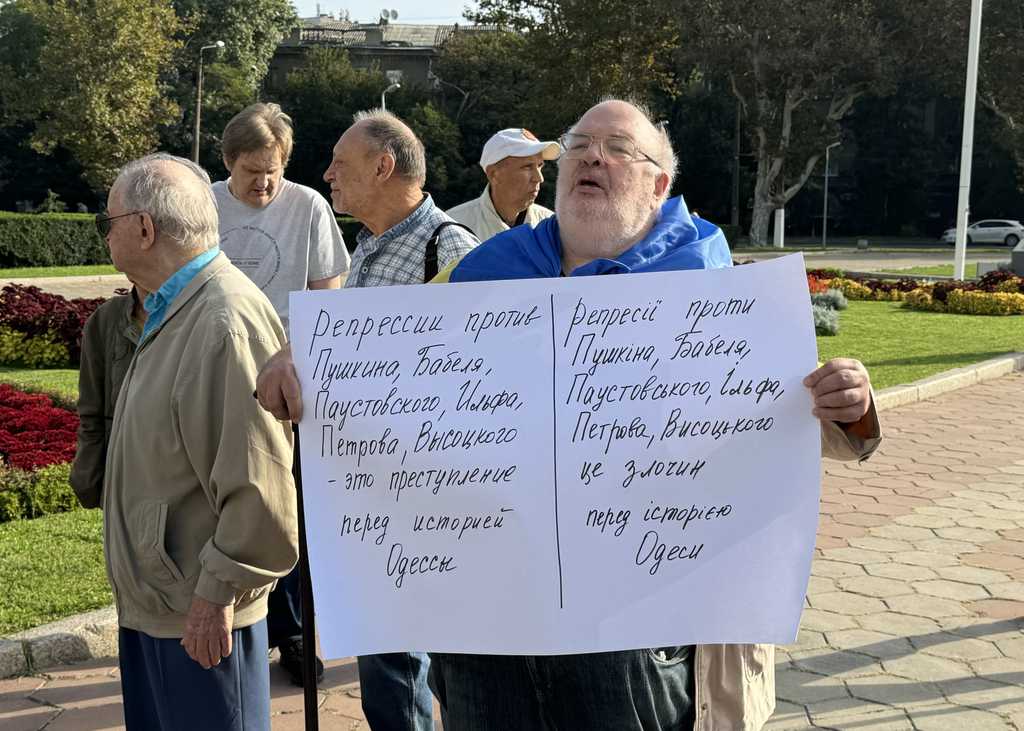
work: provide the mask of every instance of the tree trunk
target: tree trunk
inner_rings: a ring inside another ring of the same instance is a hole
[[[768,244],[768,231],[774,209],[770,200],[764,199],[755,199],[754,204],[750,229],[749,234],[751,245],[755,247],[766,247]]]

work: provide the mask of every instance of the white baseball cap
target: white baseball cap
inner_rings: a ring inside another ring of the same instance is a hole
[[[524,128],[509,128],[500,131],[491,137],[484,146],[481,154],[480,165],[484,170],[507,157],[528,157],[541,153],[544,160],[556,159],[560,154],[561,150],[560,145],[554,141],[539,141],[533,133]]]

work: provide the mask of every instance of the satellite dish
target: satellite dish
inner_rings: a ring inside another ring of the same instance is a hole
[[[385,8],[380,11],[379,17],[383,20],[388,20],[390,16],[388,9]]]
[[[397,10],[392,9],[390,12],[390,19],[393,20],[397,20],[398,18],[398,14]]]

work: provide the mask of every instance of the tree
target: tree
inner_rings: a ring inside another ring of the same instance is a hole
[[[426,186],[438,205],[445,209],[465,200],[457,183],[465,166],[460,150],[460,132],[456,124],[430,102],[417,104],[404,119],[424,145],[426,153],[427,173]]]
[[[120,166],[152,150],[157,142],[157,126],[173,119],[177,107],[165,98],[160,72],[168,66],[176,45],[173,36],[179,24],[168,0],[108,0],[98,3],[69,0],[18,0],[2,10],[15,27],[29,28],[38,42],[34,53],[21,54],[0,53],[0,94],[6,110],[6,123],[31,123],[31,147],[47,156],[62,146],[83,166],[83,176],[95,190],[110,184]],[[19,42],[8,34],[2,37],[4,45]]]
[[[187,73],[193,71],[196,64],[199,48],[218,40],[224,41],[225,45],[218,60],[239,70],[254,91],[259,80],[266,75],[269,62],[282,38],[297,24],[297,17],[290,0],[173,0],[174,8],[184,26],[181,68]]]
[[[471,16],[478,22],[491,23],[523,35],[525,67],[531,69],[534,81],[524,101],[525,108],[545,134],[556,134],[563,131],[602,96],[611,95],[647,98],[656,90],[674,92],[677,75],[673,50],[680,42],[679,27],[674,20],[679,11],[678,3],[665,0],[480,0],[478,12]]]
[[[351,125],[353,113],[379,106],[380,91],[389,83],[382,72],[356,69],[351,65],[347,51],[338,48],[316,47],[309,50],[301,67],[289,74],[283,89],[272,94],[294,121],[294,149],[288,172],[289,179],[325,191],[322,175],[331,157],[332,148],[344,130]],[[388,102],[393,102],[398,95],[393,95]]]
[[[685,60],[712,74],[726,78],[742,112],[743,129],[752,146],[757,165],[750,238],[753,245],[765,246],[772,210],[784,207],[802,188],[822,157],[827,144],[840,140],[840,123],[851,111],[858,100],[868,94],[886,94],[892,87],[900,45],[875,0],[820,0],[812,5],[798,0],[711,0],[690,7],[679,20],[686,33],[681,54]]]

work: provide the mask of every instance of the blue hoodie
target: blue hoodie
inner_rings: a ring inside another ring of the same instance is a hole
[[[684,199],[680,196],[664,202],[657,221],[646,237],[614,259],[596,259],[572,271],[570,276],[724,268],[732,265],[731,255],[723,232],[715,225],[689,214]],[[560,276],[562,247],[556,216],[544,220],[534,228],[519,226],[496,235],[467,254],[451,271],[447,281],[455,282],[554,277]]]

